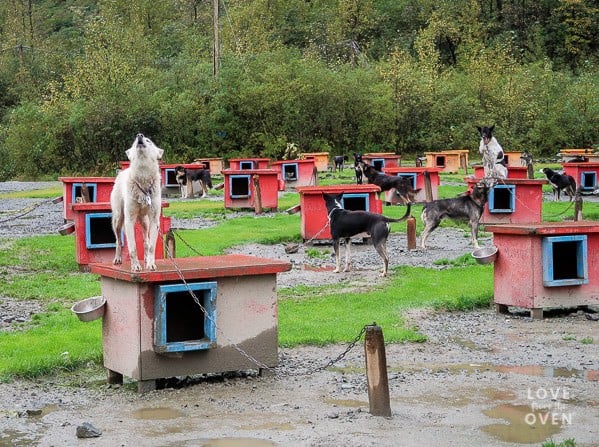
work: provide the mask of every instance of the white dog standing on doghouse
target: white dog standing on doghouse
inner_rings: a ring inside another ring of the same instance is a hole
[[[119,173],[116,178],[110,199],[112,214],[112,225],[116,240],[116,251],[113,264],[122,264],[122,247],[121,232],[123,227],[131,260],[131,271],[141,271],[142,268],[138,258],[135,237],[135,223],[139,221],[143,234],[145,269],[150,270],[155,270],[155,252],[160,223],[161,205],[161,175],[158,161],[162,158],[163,150],[157,147],[151,140],[140,133],[136,137],[130,149],[125,152],[130,162],[130,166]]]

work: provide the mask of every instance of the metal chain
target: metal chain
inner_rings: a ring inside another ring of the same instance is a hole
[[[47,203],[49,203],[53,200],[45,200],[32,205],[26,208],[12,212],[15,214],[8,218],[3,220],[0,220],[0,223],[3,223],[15,220],[28,214],[40,206]]]
[[[277,374],[281,376],[293,376],[310,375],[324,370],[334,365],[346,356],[355,346],[364,334],[368,326],[364,326],[344,351],[339,354],[336,358],[329,361],[325,364],[316,368],[299,373],[294,373],[288,372],[283,374],[274,368],[267,365],[255,358],[225,336],[225,341],[231,345],[235,350],[248,360],[260,368]],[[219,333],[224,336],[224,332],[206,310],[189,285],[186,280],[174,257],[169,248],[167,248],[167,256],[173,265],[179,277],[196,304],[199,306],[205,317],[209,319]],[[178,235],[179,239],[181,240],[189,247],[193,250],[193,247],[185,241]],[[164,236],[162,231],[160,230],[161,235]]]

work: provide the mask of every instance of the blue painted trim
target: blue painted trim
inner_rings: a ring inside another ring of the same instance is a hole
[[[299,177],[299,172],[298,163],[283,163],[281,168],[282,170],[282,176],[284,181],[297,181]],[[295,174],[293,178],[289,179],[286,178],[286,167],[293,167]]]
[[[254,161],[250,160],[246,160],[244,161],[240,161],[239,166],[240,170],[249,170],[254,169]]]
[[[370,206],[369,195],[366,193],[344,193],[342,197],[341,204],[344,209],[345,209],[345,205],[344,200],[347,198],[361,198],[365,199],[365,207],[366,207],[365,211],[369,211],[369,204]]]
[[[513,213],[516,208],[516,203],[515,199],[516,195],[516,185],[497,185],[492,188],[489,194],[488,207],[490,213]],[[509,208],[495,208],[495,192],[499,189],[505,189],[509,191],[510,197],[510,201]]]
[[[159,285],[155,286],[154,315],[154,350],[161,353],[170,352],[179,352],[205,350],[216,347],[216,312],[217,282],[213,281],[202,282]],[[167,342],[167,328],[166,301],[169,293],[183,292],[187,292],[192,290],[206,312],[206,315],[201,323],[203,326],[204,339],[173,342]]]
[[[84,183],[88,186],[88,192],[91,188],[90,195],[90,199],[93,203],[97,201],[97,184],[95,183],[81,182],[78,183],[73,183],[72,186],[72,192],[71,203],[77,203],[76,198],[79,197],[75,194],[78,188],[81,192],[81,189]]]
[[[400,172],[402,173],[397,173],[397,176],[403,177],[408,179],[411,180],[413,190],[414,189],[416,189],[416,185],[417,175],[416,173]]]
[[[580,183],[582,190],[595,190],[597,186],[597,173],[594,171],[588,171],[586,172],[581,172],[580,177]],[[593,185],[591,186],[586,186],[584,185],[588,182],[585,181],[588,176],[592,181]]]
[[[112,213],[86,213],[85,216],[85,234],[86,248],[89,249],[112,248],[116,248],[116,242],[108,243],[96,244],[92,243],[91,226],[93,219],[103,218],[107,218],[112,219]],[[110,226],[111,232],[113,228]]]
[[[571,235],[567,236],[544,237],[542,240],[542,256],[543,278],[543,285],[546,287],[567,286],[589,284],[588,273],[587,250],[587,235]],[[563,242],[576,242],[576,263],[577,277],[565,279],[554,279],[554,245]]]
[[[176,180],[176,172],[174,168],[165,168],[165,187],[178,187],[179,185]],[[174,180],[174,182],[170,182],[169,179],[169,172]]]
[[[251,197],[250,179],[250,175],[233,175],[229,176],[229,182],[230,198],[247,198]],[[247,186],[248,194],[246,195],[232,194],[233,188],[233,179],[237,179],[239,178],[245,178],[247,181]]]
[[[385,167],[385,159],[383,158],[373,158],[372,161],[372,165],[376,167],[378,166],[376,165],[380,166],[381,169]]]

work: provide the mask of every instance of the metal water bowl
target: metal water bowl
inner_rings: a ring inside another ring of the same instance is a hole
[[[494,246],[485,247],[474,250],[471,254],[474,258],[479,264],[488,264],[493,263],[496,259],[498,255],[498,247]]]
[[[92,321],[102,317],[105,311],[106,299],[102,296],[96,296],[78,302],[74,304],[71,308],[72,312],[75,313],[80,320],[86,322]]]

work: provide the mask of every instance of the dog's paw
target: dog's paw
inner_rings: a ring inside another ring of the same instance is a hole
[[[119,265],[122,264],[122,258],[120,257],[115,257],[113,260],[113,264],[115,265]]]
[[[340,271],[340,269],[339,268],[335,268],[333,271],[333,273],[339,273]]]
[[[155,271],[157,268],[155,264],[153,263],[147,263],[146,266],[146,270],[153,271]]]
[[[135,272],[139,272],[142,271],[142,267],[140,263],[137,261],[132,261],[131,264],[131,271]]]

